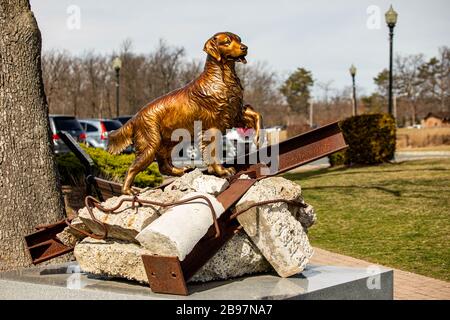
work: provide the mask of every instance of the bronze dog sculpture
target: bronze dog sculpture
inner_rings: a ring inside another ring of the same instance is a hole
[[[230,32],[215,33],[204,45],[204,51],[208,54],[204,70],[198,77],[183,87],[173,91],[151,102],[143,108],[121,128],[111,133],[109,137],[108,151],[113,154],[117,154],[133,143],[136,151],[136,158],[128,170],[122,190],[123,194],[132,194],[131,186],[136,175],[147,167],[156,159],[161,173],[178,176],[183,175],[187,168],[177,168],[173,166],[171,159],[171,150],[179,142],[170,140],[173,131],[180,128],[188,129],[192,137],[194,130],[194,121],[201,121],[203,128],[217,130],[223,133],[228,129],[235,127],[246,127],[255,129],[255,140],[258,141],[261,124],[261,116],[248,105],[243,106],[243,89],[235,70],[235,62],[241,62],[246,63],[247,47],[241,43],[240,37]],[[208,172],[221,176],[231,175],[235,173],[234,168],[224,168],[215,157],[208,165]],[[206,146],[201,142],[201,151]]]

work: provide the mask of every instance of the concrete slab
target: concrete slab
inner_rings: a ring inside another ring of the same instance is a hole
[[[287,278],[281,278],[273,274],[266,274],[240,278],[224,281],[215,281],[202,284],[188,284],[190,295],[186,297],[153,293],[148,287],[128,281],[98,277],[80,272],[79,266],[75,263],[32,268],[15,271],[0,273],[0,299],[81,299],[85,300],[134,299],[162,300],[171,299],[239,300],[283,299],[296,299],[300,300],[313,299],[393,299],[393,274],[392,270],[380,268],[364,269],[315,265],[308,265],[301,274]]]

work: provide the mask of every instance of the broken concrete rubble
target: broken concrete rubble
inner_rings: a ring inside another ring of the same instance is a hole
[[[315,221],[315,215],[311,205],[305,208],[297,207],[280,202],[253,208],[238,216],[237,219],[253,242],[281,277],[288,277],[302,272],[314,252],[309,242],[305,229]],[[257,202],[276,199],[295,200],[304,204],[300,186],[293,182],[280,177],[270,177],[262,180],[253,185],[241,199],[236,206],[237,212]]]
[[[103,240],[97,240],[90,238],[85,238],[83,241],[76,245],[74,253],[77,260],[82,270],[89,273],[114,277],[118,277],[137,281],[143,283],[148,283],[147,277],[141,256],[144,254],[151,254],[151,252],[136,244],[120,240],[109,239]],[[193,282],[203,282],[215,280],[221,280],[244,275],[265,272],[271,270],[270,266],[258,250],[245,235],[242,233],[235,236],[211,259],[197,272],[191,280]]]
[[[229,185],[228,181],[225,179],[220,178],[213,176],[209,176],[203,175],[194,179],[192,183],[192,187],[195,191],[203,193],[206,193],[217,196],[217,195],[225,190]]]
[[[131,202],[125,202],[113,213],[106,213],[96,208],[92,209],[95,218],[107,225],[108,231],[108,237],[132,242],[136,242],[135,237],[141,231],[148,225],[160,216],[165,209],[158,206],[136,206],[134,209]],[[164,192],[159,189],[153,189],[140,194],[140,199],[147,200],[151,200],[164,203],[168,203],[176,201],[184,194],[177,190],[170,192]],[[100,235],[103,235],[103,228],[94,221],[86,208],[79,210],[79,217],[88,228],[93,232]],[[102,203],[102,207],[109,208],[115,207],[123,198],[129,198],[131,196],[123,195],[118,197],[113,197]]]
[[[92,210],[95,218],[107,225],[108,231],[108,236],[112,238],[134,242],[135,240],[135,236],[144,228],[160,215],[154,207],[140,207],[132,208],[132,204],[129,202],[124,202],[116,212],[118,213],[106,213],[96,208]],[[104,234],[103,228],[94,221],[90,215],[86,207],[79,211],[79,217],[88,228],[93,232],[100,235]],[[119,197],[113,197],[102,203],[102,206],[106,208],[111,208],[116,206],[124,198],[130,198],[124,195]],[[158,198],[162,194],[161,190],[150,191],[150,192],[154,198]]]
[[[244,231],[237,234],[222,247],[191,279],[192,282],[203,282],[215,280],[224,280],[249,274],[253,274],[271,271],[272,267],[262,255],[258,249],[250,240]]]
[[[154,221],[138,234],[136,237],[140,244],[154,254],[166,256],[178,256],[181,262],[191,251],[194,247],[207,232],[209,228],[213,223],[213,219],[210,208],[205,199],[199,198],[191,201],[185,204],[175,206],[168,209],[166,213]],[[221,203],[216,200],[216,198],[206,193],[190,192],[178,200],[180,201],[185,200],[199,196],[208,198],[213,207],[217,219],[224,212],[224,208]]]
[[[67,246],[72,247],[76,245],[76,243],[80,241],[86,237],[85,235],[72,228],[68,227],[66,227],[62,232],[56,235],[56,236],[63,244]],[[78,216],[71,221],[71,225],[80,230],[90,233],[90,231],[86,226],[81,220]]]
[[[166,209],[157,206],[132,208],[130,202],[122,205],[118,213],[106,214],[94,208],[94,215],[109,226],[108,240],[85,239],[75,246],[75,255],[82,269],[87,272],[125,278],[147,283],[147,278],[141,259],[141,254],[155,254],[177,256],[182,260],[203,235],[212,223],[211,214],[208,207],[203,216],[208,222],[197,225],[203,218],[182,206],[170,207]],[[306,234],[307,229],[315,222],[316,217],[312,206],[301,208],[283,203],[277,203],[252,209],[237,218],[246,231],[236,235],[229,241],[193,276],[192,281],[207,281],[231,278],[275,269],[281,277],[285,277],[301,272],[312,255],[312,250]],[[145,191],[138,198],[168,203],[176,201],[193,192],[206,191],[210,194],[215,195],[227,187],[229,183],[224,179],[206,175],[198,170],[194,170],[178,179],[162,191],[158,189]],[[295,200],[304,203],[299,185],[283,178],[272,177],[261,180],[251,187],[237,205],[235,209],[240,210],[257,201],[278,199]],[[102,234],[102,229],[92,221],[86,208],[80,210],[81,221],[95,233]],[[109,199],[101,205],[113,208],[124,196]]]
[[[210,175],[204,175],[198,168],[184,175],[173,182],[164,189],[165,192],[177,190],[185,192],[194,192],[207,193],[215,196],[225,190],[229,185],[228,181],[225,179],[217,177]]]

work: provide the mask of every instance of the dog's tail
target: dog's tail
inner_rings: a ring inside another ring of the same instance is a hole
[[[119,154],[128,147],[128,146],[132,144],[133,128],[133,121],[129,120],[125,125],[109,134],[108,148],[108,152],[112,154]]]

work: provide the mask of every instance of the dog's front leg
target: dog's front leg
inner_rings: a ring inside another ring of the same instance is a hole
[[[208,165],[208,173],[216,175],[221,177],[226,176],[234,175],[237,171],[232,167],[226,168],[222,166],[223,151],[223,137],[221,131],[216,128],[210,128],[202,134],[200,146],[203,157],[203,161]]]
[[[260,132],[263,127],[263,122],[261,114],[257,112],[249,105],[245,105],[244,108],[244,117],[243,115],[244,123],[244,127],[249,128],[253,128],[255,131],[254,138],[254,142],[257,148],[259,148],[261,144],[260,136]]]

